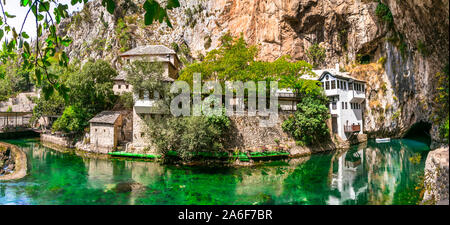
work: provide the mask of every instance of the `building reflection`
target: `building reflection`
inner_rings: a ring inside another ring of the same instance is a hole
[[[410,162],[410,158],[414,156],[415,152],[406,151],[401,140],[388,144],[380,144],[369,147],[362,145],[345,152],[339,152],[334,155],[331,161],[329,180],[331,192],[327,203],[332,205],[349,204],[394,204],[395,196],[400,185],[406,185],[411,182],[410,171],[414,171],[415,165]]]

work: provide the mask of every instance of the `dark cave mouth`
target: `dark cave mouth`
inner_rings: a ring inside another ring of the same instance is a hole
[[[403,138],[416,140],[422,142],[426,143],[428,145],[432,144],[431,143],[431,137],[430,132],[432,125],[431,123],[423,121],[421,121],[412,125],[408,130],[403,137]]]

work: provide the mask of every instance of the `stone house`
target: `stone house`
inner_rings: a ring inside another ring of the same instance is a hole
[[[117,111],[103,111],[97,115],[89,121],[90,125],[90,141],[90,150],[94,152],[101,153],[107,153],[112,151],[116,149],[121,141],[123,141],[126,137],[123,128],[124,122],[123,117],[123,112]]]
[[[113,87],[113,91],[115,95],[120,95],[126,92],[132,92],[132,85],[127,83],[126,80],[126,75],[125,71],[120,71],[118,75],[113,79],[114,83]]]
[[[121,54],[120,56],[129,64],[136,60],[162,63],[163,69],[163,73],[162,78],[168,85],[178,78],[178,75],[180,64],[177,54],[172,50],[162,45],[149,45],[147,46],[139,46]],[[149,142],[145,141],[145,131],[146,127],[145,123],[145,119],[150,117],[155,118],[166,116],[170,111],[156,111],[154,107],[161,95],[156,92],[145,92],[138,95],[134,93],[133,97],[135,102],[133,110],[132,147],[136,149],[143,149],[148,146]],[[114,92],[120,94],[126,91],[132,92],[132,87],[125,82],[126,73],[121,72],[115,79],[115,87]]]

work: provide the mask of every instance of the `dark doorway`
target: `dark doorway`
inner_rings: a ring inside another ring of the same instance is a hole
[[[332,117],[332,132],[334,133],[338,133],[337,118],[338,117]]]

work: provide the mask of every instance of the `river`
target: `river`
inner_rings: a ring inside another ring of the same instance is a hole
[[[49,204],[53,205],[94,204],[266,204],[360,204],[416,204],[420,197],[416,187],[420,184],[425,162],[429,149],[426,144],[418,141],[403,139],[378,144],[372,141],[357,146],[353,146],[347,151],[323,153],[301,158],[270,162],[251,167],[228,167],[184,166],[168,165],[136,159],[104,159],[81,157],[74,153],[64,153],[45,147],[36,139],[3,140],[16,145],[27,153],[29,171],[26,177],[17,181],[0,181],[0,204]]]

